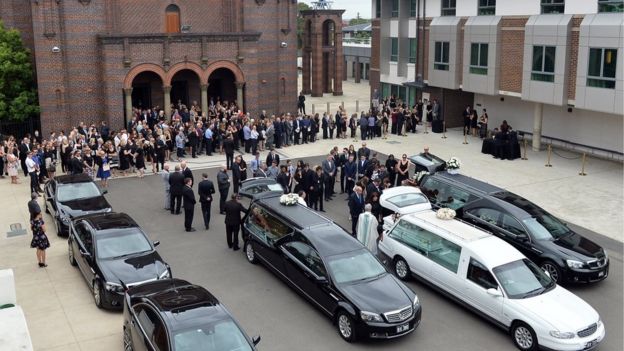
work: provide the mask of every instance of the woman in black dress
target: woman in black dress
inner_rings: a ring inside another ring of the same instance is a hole
[[[122,140],[120,144],[119,157],[119,169],[122,173],[122,176],[126,176],[127,172],[130,167],[129,159],[132,157],[130,153],[130,147],[126,141]]]
[[[396,181],[396,176],[397,172],[396,170],[397,160],[395,159],[393,154],[390,154],[388,158],[385,163],[387,172],[388,172],[388,176],[391,186],[395,186],[394,185]]]
[[[135,149],[134,156],[134,161],[136,169],[139,171],[139,178],[143,178],[144,177],[145,165],[145,149],[142,147],[138,147]],[[144,142],[145,143],[149,144],[149,140]]]
[[[405,180],[409,178],[409,162],[407,159],[407,155],[403,154],[401,159],[398,163],[396,167],[397,171],[397,180],[396,185],[398,186],[402,185],[403,180]]]
[[[38,262],[39,267],[47,267],[46,260],[46,255],[45,250],[50,247],[50,244],[47,236],[45,232],[46,230],[44,221],[43,221],[41,212],[37,212],[31,220],[31,228],[33,236],[30,246],[32,248],[36,248],[36,254]]]
[[[477,136],[478,122],[479,118],[478,117],[477,111],[473,109],[472,112],[470,119],[470,125],[472,133],[472,136],[475,137]]]

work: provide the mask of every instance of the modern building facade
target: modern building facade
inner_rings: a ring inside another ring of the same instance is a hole
[[[343,44],[345,75],[344,80],[352,78],[355,83],[368,83],[370,72],[371,43],[370,36],[372,29],[372,24],[367,23],[343,27]],[[366,35],[359,35],[364,32]]]
[[[70,128],[80,122],[108,121],[112,128],[122,128],[133,106],[145,108],[158,106],[170,114],[170,104],[179,102],[189,106],[195,101],[205,112],[211,99],[235,101],[251,114],[264,110],[274,113],[295,111],[297,91],[296,48],[296,21],[297,9],[295,1],[189,0],[5,0],[0,2],[0,18],[7,27],[19,29],[26,45],[31,49],[36,67],[43,132]]]
[[[380,89],[384,96],[393,94],[411,105],[420,97],[441,100],[447,126],[461,126],[461,110],[468,104],[477,109],[487,108],[491,128],[506,119],[515,129],[534,133],[534,148],[540,148],[541,135],[579,144],[623,153],[624,73],[624,2],[620,0],[373,0],[373,48],[371,62],[371,89]]]

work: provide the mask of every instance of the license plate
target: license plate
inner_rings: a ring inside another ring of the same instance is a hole
[[[409,330],[409,324],[403,324],[405,325],[398,326],[397,329],[397,333],[399,333]]]
[[[596,345],[598,342],[598,340],[596,339],[591,341],[587,343],[586,342],[585,349],[589,349]]]
[[[598,277],[603,277],[605,273],[606,272],[602,271],[598,273]]]

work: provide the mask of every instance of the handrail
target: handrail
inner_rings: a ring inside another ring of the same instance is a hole
[[[611,158],[614,158],[613,155],[617,155],[624,158],[624,153],[619,151],[611,150],[594,146],[582,144],[554,137],[542,135],[541,140],[545,139],[550,141],[550,145],[554,141],[561,143],[564,148],[570,149],[574,151],[578,151],[573,147],[583,148],[591,151],[591,154],[594,154],[594,151],[599,151],[607,154],[611,154]],[[528,131],[516,130],[519,136],[524,136],[528,135],[533,136],[533,133]],[[572,148],[566,147],[566,146],[571,144]]]

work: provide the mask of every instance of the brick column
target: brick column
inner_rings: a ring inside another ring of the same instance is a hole
[[[312,26],[312,49],[311,53],[312,57],[311,80],[312,90],[311,95],[314,97],[322,97],[324,88],[323,83],[323,61],[322,38],[321,32],[320,25],[313,21]]]
[[[333,75],[334,77],[333,96],[339,96],[343,95],[342,82],[342,78],[344,75],[344,60],[342,38],[342,29],[336,30],[335,35],[334,68],[335,70]],[[339,23],[337,26],[341,26]]]
[[[311,72],[310,68],[311,60],[311,53],[309,47],[304,47],[303,51],[302,70],[302,88],[303,94],[311,94]]]
[[[243,88],[245,84],[245,82],[235,82],[237,93],[237,104],[239,108],[240,111],[245,111],[244,108],[244,103],[243,98],[244,100],[243,93]]]
[[[358,55],[355,59],[354,66],[355,64],[355,75],[354,80],[355,78],[355,83],[360,83],[362,73],[359,59],[359,57]]]
[[[203,113],[206,113],[206,117],[208,114],[208,96],[207,94],[208,84],[202,84],[200,85],[201,95],[201,108]]]
[[[124,103],[125,111],[126,121],[130,121],[132,118],[132,113],[133,109],[132,102],[132,94],[133,88],[125,88],[123,89],[124,95]]]
[[[170,94],[172,86],[163,86],[164,100],[164,106],[165,116],[168,118],[172,117],[171,116],[171,102],[170,98],[171,98]]]

